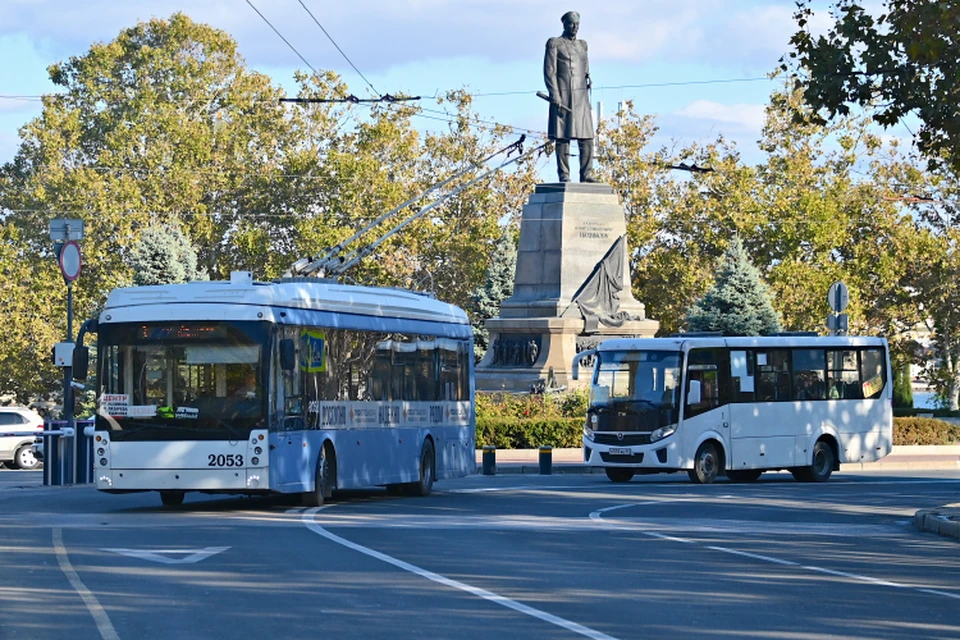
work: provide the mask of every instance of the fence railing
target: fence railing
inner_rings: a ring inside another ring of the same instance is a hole
[[[84,484],[93,482],[94,444],[93,420],[75,420],[75,428],[69,426],[67,421],[53,421],[47,420],[42,431],[20,431],[0,432],[0,437],[35,437],[43,439],[43,485],[54,486],[76,484]]]

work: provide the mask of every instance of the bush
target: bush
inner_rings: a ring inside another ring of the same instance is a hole
[[[940,420],[931,418],[903,417],[894,417],[894,425],[893,444],[897,446],[906,445],[947,445],[960,442],[960,426]]]
[[[584,418],[555,418],[549,419],[537,418],[531,419],[478,417],[476,428],[476,444],[478,448],[491,444],[499,449],[527,449],[548,446],[559,448],[580,447],[582,442]]]

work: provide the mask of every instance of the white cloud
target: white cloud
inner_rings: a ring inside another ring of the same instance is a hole
[[[728,105],[705,100],[698,100],[675,112],[675,115],[694,119],[710,121],[716,123],[733,125],[741,131],[759,134],[763,127],[765,114],[765,105],[759,104],[736,104]]]

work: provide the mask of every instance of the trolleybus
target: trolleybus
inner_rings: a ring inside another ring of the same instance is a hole
[[[825,481],[843,463],[875,461],[890,453],[892,446],[892,385],[887,344],[884,338],[864,337],[775,336],[769,337],[691,337],[636,339],[611,339],[574,357],[572,376],[577,377],[579,364],[587,358],[594,360],[583,440],[584,462],[604,469],[613,482],[627,482],[637,474],[686,470],[694,483],[710,483],[723,474],[732,481],[756,481],[764,471],[789,470],[798,481]]]
[[[345,285],[309,277],[271,283],[254,282],[249,272],[234,272],[230,280],[117,289],[110,293],[96,324],[98,357],[98,403],[94,436],[94,476],[97,489],[108,492],[158,490],[164,505],[181,504],[187,491],[245,494],[299,493],[309,505],[319,505],[336,489],[376,485],[425,496],[435,480],[463,476],[476,470],[472,329],[463,310],[410,291]]]

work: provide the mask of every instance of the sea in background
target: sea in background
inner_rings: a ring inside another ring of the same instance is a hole
[[[931,392],[919,392],[913,391],[914,408],[921,409],[932,409],[936,408],[934,403],[935,399],[935,394]]]

